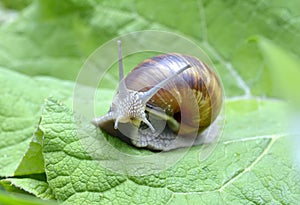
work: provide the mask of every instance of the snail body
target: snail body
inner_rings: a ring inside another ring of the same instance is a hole
[[[192,56],[174,53],[158,55],[144,61],[132,70],[124,79],[122,59],[121,42],[119,42],[119,87],[118,92],[114,98],[110,110],[106,115],[93,119],[94,124],[105,130],[110,134],[118,137],[138,147],[142,147],[154,150],[158,150],[167,151],[168,150],[192,145],[194,141],[205,137],[207,128],[214,124],[220,112],[222,105],[222,88],[219,80],[215,73],[208,66],[198,59]]]

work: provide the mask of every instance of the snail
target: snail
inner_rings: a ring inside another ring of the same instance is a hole
[[[195,57],[177,53],[162,54],[145,60],[136,67],[124,78],[121,41],[118,41],[119,86],[117,94],[114,97],[109,112],[103,116],[93,119],[93,123],[113,136],[116,136],[125,141],[137,147],[160,151],[166,151],[195,144],[204,143],[211,140],[215,136],[208,136],[214,134],[218,128],[216,120],[222,107],[222,101],[223,93],[220,81],[212,69]]]

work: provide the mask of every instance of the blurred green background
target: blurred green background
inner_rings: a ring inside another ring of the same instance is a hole
[[[94,50],[107,41],[120,35],[135,31],[151,29],[174,32],[196,42],[212,59],[222,77],[227,97],[247,95],[277,97],[282,97],[281,85],[275,76],[298,76],[288,67],[296,65],[276,64],[280,69],[272,68],[273,60],[288,57],[296,63],[299,63],[299,1],[293,1],[284,2],[280,1],[191,1],[183,2],[156,1],[152,2],[140,1],[113,1],[97,0],[81,1],[71,0],[61,1],[53,0],[27,1],[2,1],[2,19],[7,15],[7,21],[2,20],[0,35],[1,39],[0,65],[7,68],[32,76],[41,75],[51,76],[60,79],[75,80],[79,70],[84,61]],[[286,56],[274,56],[270,46],[262,48],[266,38],[271,46],[278,47]],[[293,84],[295,80],[289,81],[289,90],[298,86]],[[258,41],[249,41],[253,36],[257,36]],[[15,18],[12,23],[9,19]],[[134,67],[134,63],[128,67]]]

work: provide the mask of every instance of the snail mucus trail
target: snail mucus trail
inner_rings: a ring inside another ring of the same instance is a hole
[[[94,119],[92,123],[101,128],[113,136],[116,136],[125,141],[135,146],[160,151],[166,151],[177,148],[190,146],[194,144],[204,143],[212,140],[215,136],[206,136],[209,135],[216,135],[217,126],[216,119],[221,109],[222,101],[222,91],[220,82],[214,72],[198,59],[191,56],[180,54],[164,54],[156,56],[146,60],[140,64],[124,78],[124,72],[122,58],[122,50],[121,41],[118,41],[119,84],[117,93],[114,97],[109,112],[105,115]],[[187,92],[187,88],[186,83],[193,92]],[[162,129],[155,125],[164,125]],[[147,85],[151,81],[151,86]]]

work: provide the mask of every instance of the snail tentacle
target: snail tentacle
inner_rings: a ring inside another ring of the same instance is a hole
[[[124,77],[124,68],[122,58],[122,43],[119,39],[118,41],[118,58],[119,74],[119,85],[118,89],[120,97],[121,96],[126,96],[128,92],[128,90],[126,86],[124,79],[123,81]]]
[[[172,75],[162,81],[153,87],[149,90],[145,92],[144,93],[141,99],[144,103],[147,103],[158,91],[159,90],[163,87],[173,79],[179,75],[181,73],[192,66],[188,65],[186,65],[179,70],[173,73],[172,74]]]

